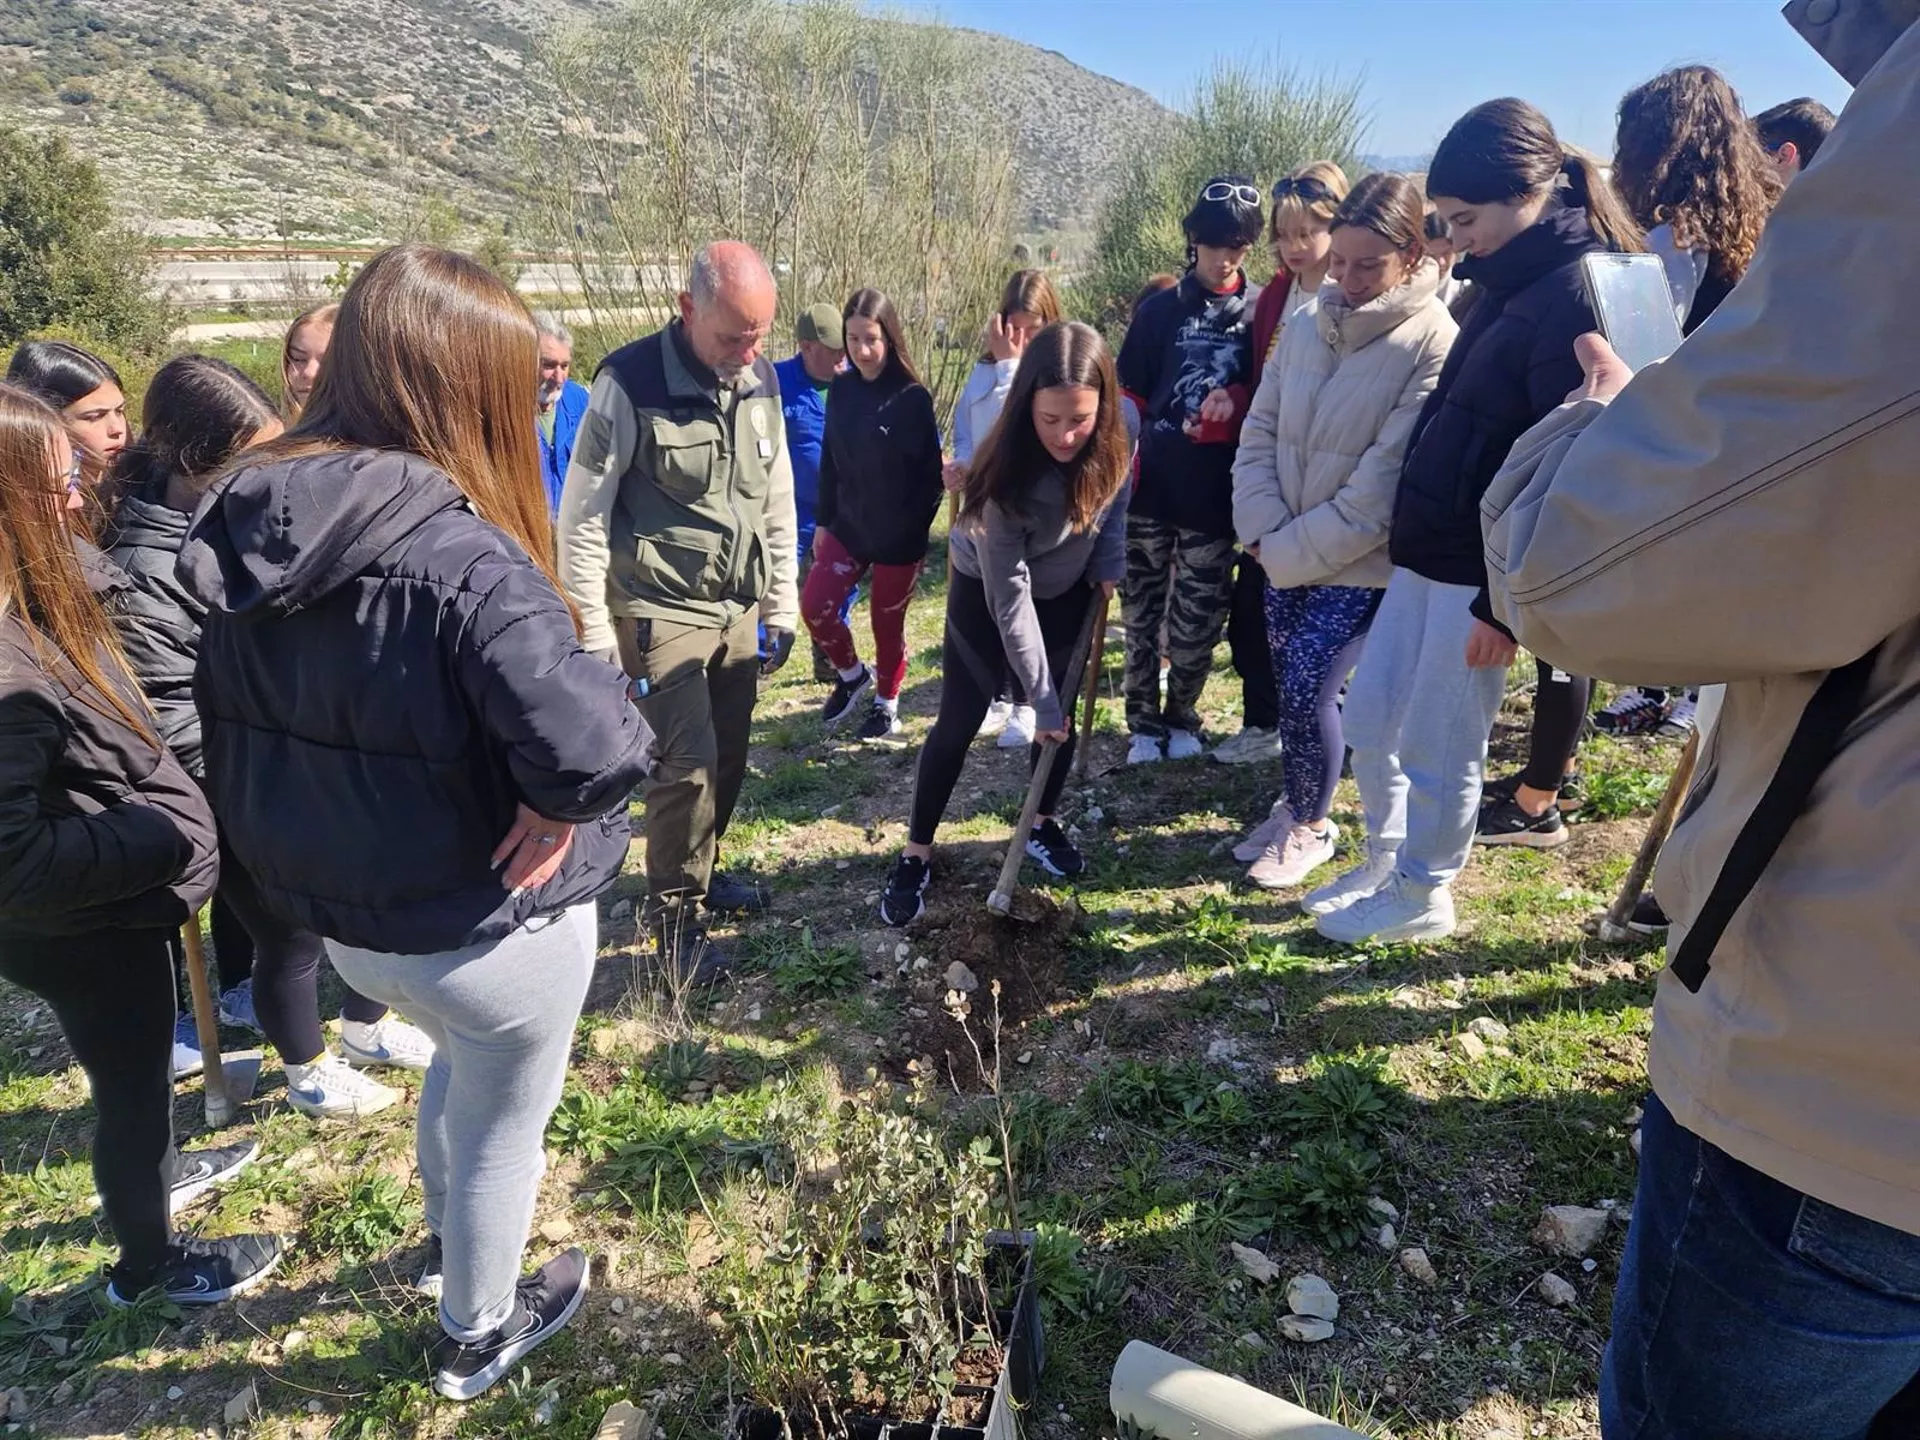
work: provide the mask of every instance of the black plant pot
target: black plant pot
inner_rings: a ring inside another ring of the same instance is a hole
[[[972,1400],[990,1397],[986,1419],[980,1425],[896,1421],[884,1417],[856,1416],[846,1421],[851,1440],[1019,1440],[1022,1433],[1018,1415],[1031,1405],[1045,1361],[1045,1346],[1033,1266],[1033,1232],[998,1232],[989,1235],[990,1265],[1004,1266],[1000,1274],[1014,1277],[1012,1306],[995,1311],[995,1333],[1003,1339],[1004,1358],[992,1388],[957,1386],[954,1398]],[[778,1411],[744,1405],[734,1411],[728,1431],[730,1440],[782,1440],[782,1422]]]

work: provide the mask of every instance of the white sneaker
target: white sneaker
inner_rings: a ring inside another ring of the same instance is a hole
[[[1269,845],[1292,827],[1292,817],[1283,802],[1275,802],[1268,815],[1234,845],[1232,852],[1233,858],[1243,864],[1250,864],[1259,859]]]
[[[1327,884],[1309,893],[1302,902],[1302,909],[1308,914],[1323,916],[1337,912],[1381,888],[1394,873],[1397,857],[1397,851],[1375,849],[1370,846],[1365,861],[1359,866],[1342,874]]]
[[[1383,885],[1371,894],[1359,897],[1344,908],[1318,917],[1317,929],[1325,938],[1351,945],[1373,942],[1425,941],[1443,939],[1456,929],[1455,907],[1450,892],[1445,886],[1429,887],[1414,885],[1397,872]]]
[[[1174,729],[1169,732],[1166,751],[1168,759],[1179,760],[1195,758],[1204,753],[1204,747],[1199,737],[1192,732],[1180,729]]]
[[[1310,873],[1333,858],[1337,849],[1338,829],[1330,820],[1320,832],[1290,826],[1284,836],[1276,837],[1252,865],[1247,878],[1258,887],[1269,890],[1288,889],[1301,884]]]
[[[1025,705],[1013,705],[1010,710],[1009,716],[996,741],[998,748],[1005,749],[1024,748],[1032,744],[1036,726],[1036,716],[1033,707]]]
[[[1131,737],[1126,762],[1129,766],[1156,763],[1164,758],[1162,743],[1158,737],[1142,734],[1136,734]]]
[[[991,703],[977,735],[981,737],[996,735],[1002,732],[1010,719],[1014,708],[1009,701],[995,700]]]
[[[172,1044],[172,1069],[175,1081],[203,1073],[204,1061],[194,1020],[190,1015],[177,1015]]]
[[[424,1032],[397,1014],[390,1013],[379,1021],[368,1023],[343,1019],[341,1026],[341,1050],[348,1064],[357,1067],[385,1066],[419,1072],[427,1071],[437,1051],[434,1043]]]
[[[1254,727],[1245,727],[1209,753],[1215,762],[1232,765],[1260,763],[1278,758],[1281,752],[1281,743],[1277,731]]]
[[[312,1116],[326,1118],[369,1116],[396,1104],[402,1093],[356,1071],[341,1057],[326,1051],[318,1060],[308,1065],[287,1064],[288,1101],[295,1109]]]

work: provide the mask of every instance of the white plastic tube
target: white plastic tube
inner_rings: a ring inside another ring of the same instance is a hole
[[[1109,1398],[1116,1419],[1160,1440],[1367,1440],[1364,1436],[1246,1384],[1136,1340],[1127,1344],[1113,1372]]]

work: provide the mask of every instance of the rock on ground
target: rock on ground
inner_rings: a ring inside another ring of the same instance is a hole
[[[1547,1272],[1542,1278],[1538,1286],[1542,1299],[1555,1308],[1568,1308],[1577,1304],[1579,1300],[1579,1294],[1575,1286],[1554,1272]]]
[[[1278,1265],[1262,1252],[1237,1243],[1230,1243],[1230,1252],[1245,1274],[1260,1284],[1267,1284],[1278,1278],[1280,1272]]]
[[[1289,1315],[1282,1318],[1279,1324],[1280,1332],[1284,1338],[1301,1343],[1315,1343],[1332,1338],[1335,1333],[1335,1326],[1331,1321],[1313,1316]]]
[[[1330,1322],[1338,1320],[1340,1303],[1338,1297],[1324,1278],[1313,1274],[1304,1274],[1294,1277],[1287,1286],[1287,1305],[1295,1316],[1314,1317]]]
[[[1436,1285],[1439,1277],[1426,1251],[1419,1247],[1410,1247],[1400,1252],[1399,1263],[1404,1273],[1421,1284],[1429,1286]]]
[[[249,1383],[246,1387],[229,1399],[224,1408],[223,1417],[225,1424],[230,1427],[249,1423],[260,1415],[260,1406],[257,1392],[253,1384]]]
[[[1466,1027],[1467,1032],[1490,1044],[1501,1043],[1508,1039],[1510,1033],[1507,1025],[1495,1017],[1483,1016],[1475,1019]]]
[[[1605,1236],[1610,1220],[1608,1211],[1578,1206],[1549,1206],[1531,1236],[1532,1242],[1547,1252],[1571,1258],[1579,1258],[1591,1251]]]

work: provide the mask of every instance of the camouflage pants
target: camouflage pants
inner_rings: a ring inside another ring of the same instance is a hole
[[[1229,612],[1233,583],[1233,540],[1213,537],[1145,517],[1129,516],[1127,523],[1127,568],[1123,594],[1126,631],[1125,703],[1129,733],[1164,738],[1171,729],[1202,732],[1197,707]],[[1162,624],[1166,627],[1169,674],[1164,702],[1159,688]]]

